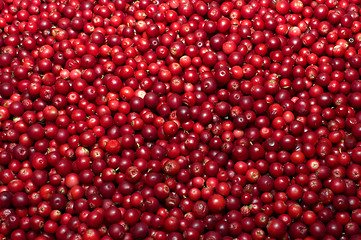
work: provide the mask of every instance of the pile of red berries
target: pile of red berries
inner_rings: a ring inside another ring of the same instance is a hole
[[[0,239],[138,240],[262,240],[266,239],[347,240],[361,240],[361,79],[361,0],[163,0],[0,0]]]

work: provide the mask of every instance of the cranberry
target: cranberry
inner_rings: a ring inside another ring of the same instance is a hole
[[[361,84],[358,79],[361,73],[359,1],[305,0],[281,1],[181,1],[177,0],[157,1],[144,0],[136,1],[47,1],[1,1],[0,74],[0,199],[1,238],[17,239],[225,239],[309,239],[359,239],[361,219],[359,209],[361,194],[357,187],[361,179],[361,103]]]

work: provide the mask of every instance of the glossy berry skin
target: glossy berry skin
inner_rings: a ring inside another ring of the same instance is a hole
[[[130,0],[69,1],[3,0],[0,6],[0,239],[136,240],[221,239],[298,239],[351,240],[360,239],[361,127],[361,0],[294,0],[262,1]]]

